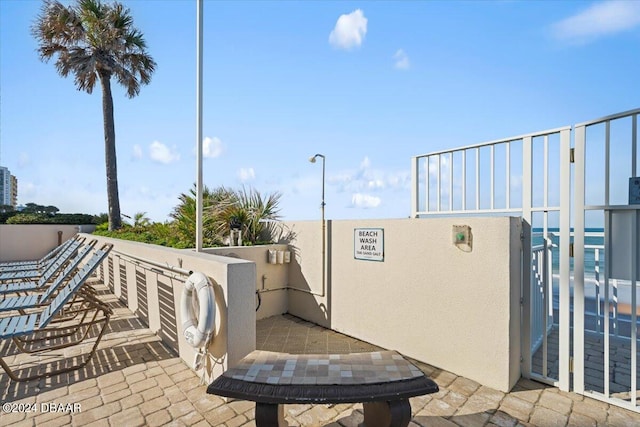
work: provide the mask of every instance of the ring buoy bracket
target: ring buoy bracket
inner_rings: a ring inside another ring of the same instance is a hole
[[[185,286],[182,293],[181,302],[181,320],[184,338],[188,344],[195,348],[203,346],[212,336],[215,326],[215,320],[216,308],[213,288],[207,277],[198,271],[189,276],[185,282]],[[193,308],[192,300],[194,291],[198,299],[199,309],[197,324]]]

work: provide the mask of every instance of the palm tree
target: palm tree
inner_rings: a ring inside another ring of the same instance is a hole
[[[133,218],[134,222],[133,226],[136,227],[147,227],[151,225],[151,221],[149,217],[146,216],[148,212],[139,212],[135,213]]]
[[[146,44],[141,32],[133,26],[133,20],[129,10],[120,3],[106,4],[99,0],[76,0],[75,5],[66,7],[56,0],[44,0],[41,12],[32,28],[32,33],[39,43],[38,52],[42,61],[46,62],[57,55],[55,65],[59,74],[64,77],[73,74],[77,88],[91,94],[98,80],[102,89],[102,101],[103,111],[109,223],[109,230],[119,229],[122,224],[118,192],[115,131],[111,82],[112,77],[126,89],[127,97],[132,98],[139,94],[141,85],[149,83],[156,64],[152,58],[146,51]]]

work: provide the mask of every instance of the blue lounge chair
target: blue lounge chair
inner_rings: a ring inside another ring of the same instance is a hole
[[[84,238],[80,239],[75,239],[53,258],[48,261],[44,270],[28,268],[19,269],[0,273],[0,282],[15,281],[35,279],[45,275],[51,275],[56,273],[76,252],[80,247],[84,241]]]
[[[56,277],[55,281],[62,283],[80,263],[82,260],[96,244],[96,240],[93,240],[80,249],[76,256],[67,262],[64,260],[59,260],[40,277],[38,281],[18,281],[6,283],[0,283],[0,294],[26,292],[43,289],[54,279],[55,273],[65,264],[64,270]]]
[[[39,260],[27,261],[22,261],[4,262],[0,263],[0,273],[4,273],[13,271],[32,270],[44,270],[54,258],[68,247],[78,242],[82,242],[85,238],[78,238],[77,235],[73,238],[67,240],[59,246],[57,246]]]
[[[88,293],[83,293],[84,303],[81,307],[73,309],[76,315],[72,320],[51,326],[66,308],[68,304],[106,256],[112,247],[108,246],[96,251],[91,262],[78,269],[68,282],[42,311],[0,318],[0,340],[12,339],[18,348],[25,353],[38,353],[66,348],[82,343],[94,325],[101,325],[96,340],[89,353],[83,358],[78,357],[78,362],[73,365],[29,374],[29,368],[22,370],[27,371],[27,375],[22,376],[14,370],[0,356],[0,365],[13,381],[26,381],[61,374],[82,368],[89,362],[94,354],[108,324],[112,311],[109,306],[100,301],[95,295]],[[47,366],[39,364],[36,370]],[[80,335],[75,339],[71,339],[75,335]]]
[[[6,297],[0,301],[0,312],[15,310],[21,310],[46,305],[52,297],[54,297],[64,285],[72,273],[91,250],[96,242],[94,240],[90,245],[86,245],[70,263],[65,268],[61,274],[56,277],[47,287],[47,283],[42,280],[38,282],[20,282],[13,284],[8,292],[25,292],[25,295],[10,297]],[[105,245],[100,249],[95,251],[92,257],[86,262],[82,268],[93,268],[101,262],[106,254],[111,249],[111,245]],[[2,291],[1,287],[5,285],[0,285],[0,293]]]

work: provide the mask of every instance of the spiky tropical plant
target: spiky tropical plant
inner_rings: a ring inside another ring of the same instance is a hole
[[[109,230],[118,229],[122,226],[118,190],[115,129],[111,85],[112,77],[125,88],[128,97],[132,98],[139,94],[141,86],[149,83],[156,64],[146,50],[146,44],[142,33],[134,27],[130,10],[117,1],[110,5],[99,0],[76,0],[75,5],[65,6],[55,0],[45,0],[40,13],[32,28],[32,33],[39,43],[38,52],[44,63],[56,56],[55,66],[61,76],[66,77],[72,73],[77,89],[91,94],[98,80],[102,89],[102,95],[109,224]]]
[[[273,221],[277,221],[279,217],[279,205],[280,193],[273,193],[264,197],[254,189],[237,191],[221,186],[212,190],[205,186],[203,190],[203,243],[207,246],[223,245],[230,234],[230,224],[234,220],[240,225],[244,243],[255,244],[261,241],[269,241],[272,237]],[[182,238],[195,243],[196,199],[195,185],[188,194],[183,193],[179,197],[180,202],[170,215],[173,219],[173,223]]]
[[[271,241],[271,221],[276,221],[280,218],[278,205],[281,194],[277,192],[269,194],[265,197],[256,190],[244,188],[240,191],[222,189],[226,191],[226,201],[222,204],[212,204],[206,212],[212,217],[215,233],[222,238],[230,235],[230,224],[234,222],[240,225],[242,232],[242,241],[252,244],[262,241]]]
[[[196,188],[194,183],[194,187],[187,193],[180,194],[179,199],[180,203],[174,208],[170,215],[173,220],[173,223],[182,241],[189,242],[192,246],[195,242],[196,222]],[[203,244],[206,246],[214,246],[222,242],[215,238],[211,221],[211,216],[205,214],[203,217]],[[212,201],[220,199],[222,197],[219,190],[211,191],[208,187],[204,186],[203,191],[203,206],[205,211],[212,203]]]
[[[149,217],[146,216],[148,212],[138,212],[134,214],[133,221],[134,221],[133,226],[136,227],[147,227],[151,225],[151,221]]]

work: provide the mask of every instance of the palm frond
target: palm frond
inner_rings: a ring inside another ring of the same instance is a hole
[[[118,2],[111,4],[104,3],[99,0],[77,0],[74,5],[65,6],[56,0],[45,0],[39,16],[32,28],[32,33],[39,43],[38,52],[44,62],[56,56],[56,69],[61,76],[65,77],[74,73],[76,88],[91,93],[98,78],[109,78],[113,76],[125,88],[127,96],[132,97],[139,95],[141,85],[149,84],[157,64],[146,51],[147,46],[142,33],[134,25],[130,10]]]

